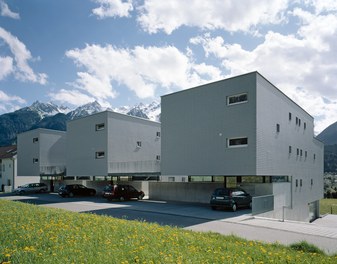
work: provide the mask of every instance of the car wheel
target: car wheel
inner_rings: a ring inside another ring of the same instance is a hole
[[[125,199],[122,195],[119,199],[120,201],[124,201]]]
[[[234,213],[237,209],[237,206],[235,202],[232,206],[232,210]]]
[[[211,206],[212,211],[213,210],[216,210],[218,208],[215,206]]]
[[[142,200],[144,196],[143,195],[139,195],[138,198],[138,200]]]
[[[70,192],[68,196],[70,197],[74,197],[74,193],[72,192]]]

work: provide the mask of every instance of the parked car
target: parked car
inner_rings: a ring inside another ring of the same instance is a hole
[[[58,191],[58,194],[63,197],[86,196],[92,196],[96,195],[96,190],[92,188],[89,188],[83,185],[79,184],[71,184],[69,185],[65,185],[60,187]]]
[[[21,185],[23,186],[18,186],[18,188],[14,189],[14,193],[22,194],[29,193],[40,193],[47,192],[48,190],[48,188],[46,184],[44,183],[28,183],[30,184]]]
[[[240,207],[247,207],[251,208],[252,206],[252,196],[242,189],[238,188],[217,188],[213,193],[211,196],[210,203],[212,209],[215,210],[218,208],[229,208],[235,211]]]
[[[139,200],[143,199],[145,195],[143,191],[139,191],[132,186],[130,185],[123,185],[117,184],[119,185],[109,185],[105,187],[102,193],[102,196],[106,198],[110,201],[114,199],[118,199],[121,201],[136,198]]]

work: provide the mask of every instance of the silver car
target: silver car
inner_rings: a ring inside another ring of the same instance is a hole
[[[27,184],[20,186],[14,190],[14,193],[22,194],[29,193],[40,193],[47,192],[48,190],[48,188],[46,184],[44,183],[30,183],[28,184]]]

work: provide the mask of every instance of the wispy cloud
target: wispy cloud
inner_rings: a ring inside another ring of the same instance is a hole
[[[14,74],[15,78],[22,81],[27,81],[34,82],[42,84],[47,84],[47,75],[44,73],[35,73],[28,63],[30,60],[34,60],[30,52],[22,42],[16,37],[11,34],[11,33],[0,27],[0,37],[8,46],[12,54],[12,57],[8,56],[4,57],[0,57],[0,62],[1,66],[6,66],[0,68],[0,79],[5,77],[10,74]]]
[[[0,0],[0,4],[1,16],[8,17],[15,19],[20,19],[20,15],[17,13],[11,11],[6,3],[2,0]]]
[[[22,98],[18,96],[9,95],[4,92],[1,89],[0,91],[0,112],[5,111],[13,111],[19,109],[21,106],[27,102]]]
[[[149,47],[137,46],[132,49],[117,48],[110,45],[103,46],[97,45],[88,45],[83,49],[74,49],[66,52],[66,56],[72,59],[81,70],[77,73],[78,77],[71,85],[84,93],[84,92],[104,104],[108,99],[115,98],[119,93],[120,89],[126,88],[133,92],[138,97],[142,99],[154,97],[159,94],[174,90],[178,90],[194,86],[212,80],[216,80],[221,78],[221,71],[215,67],[204,63],[200,64],[195,64],[189,54],[185,54],[173,46],[155,47],[151,46]]]

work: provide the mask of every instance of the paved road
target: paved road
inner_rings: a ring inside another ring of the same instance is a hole
[[[206,232],[212,231],[226,235],[233,234],[251,240],[258,240],[266,242],[276,242],[287,245],[304,240],[317,246],[329,254],[337,253],[337,215],[327,215],[311,223],[287,221],[283,222],[276,220],[254,217],[251,215],[249,210],[240,210],[236,212],[224,211],[216,211],[210,210],[209,205],[147,200],[139,201],[109,202],[99,197],[75,198],[62,198],[55,194],[40,194],[25,196],[14,196],[8,195],[0,195],[2,199],[18,200],[52,208],[61,208],[67,210],[79,212],[88,212],[133,220],[134,219],[150,222],[156,222],[160,224],[176,226],[195,231]]]

